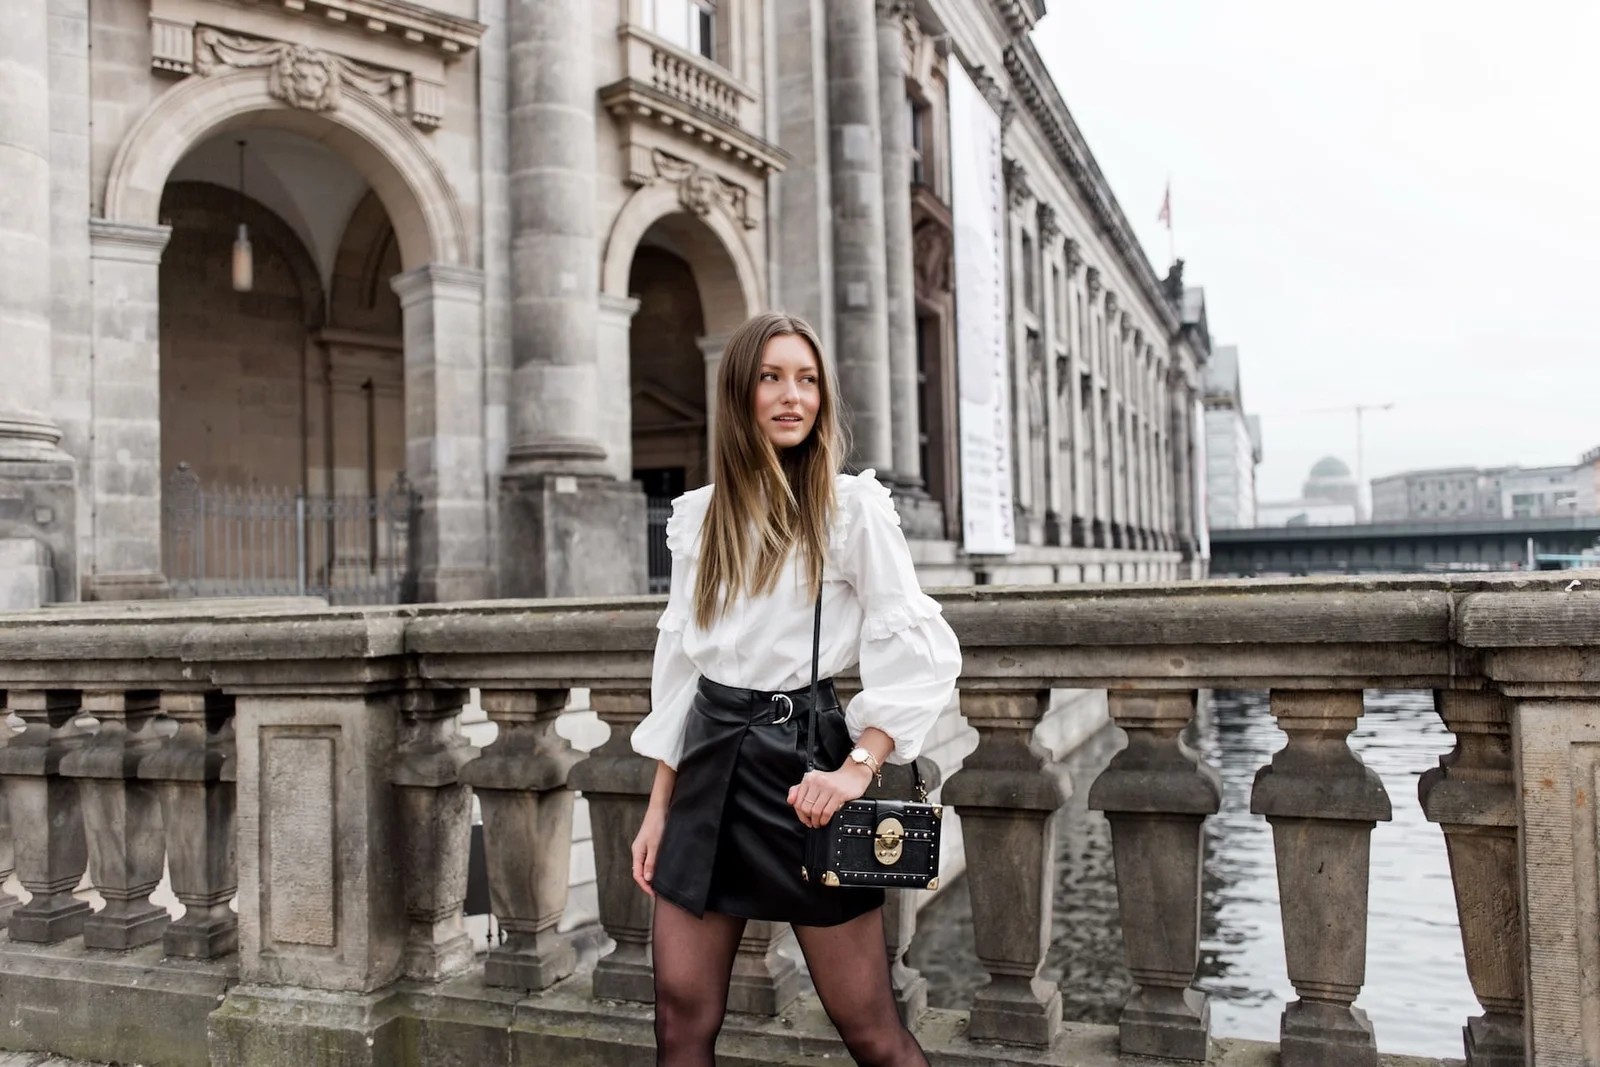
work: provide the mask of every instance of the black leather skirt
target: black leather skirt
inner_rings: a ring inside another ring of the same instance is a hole
[[[702,678],[685,726],[684,744],[652,884],[658,895],[699,917],[707,911],[752,919],[821,926],[843,923],[884,904],[882,889],[812,886],[801,879],[806,829],[787,802],[788,790],[805,775],[809,687],[780,694],[730,687]],[[853,746],[831,680],[819,683],[818,766],[829,771],[841,765]]]

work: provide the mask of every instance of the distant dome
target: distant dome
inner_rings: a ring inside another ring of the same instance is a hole
[[[1324,477],[1351,477],[1352,473],[1347,465],[1341,460],[1334,456],[1327,456],[1318,461],[1312,468],[1309,475],[1313,478]]]
[[[1309,501],[1324,501],[1349,504],[1356,503],[1358,494],[1355,480],[1348,466],[1335,456],[1327,456],[1318,461],[1312,468],[1302,492],[1303,498]]]

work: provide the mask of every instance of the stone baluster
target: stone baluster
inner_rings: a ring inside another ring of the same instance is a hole
[[[485,981],[492,986],[541,990],[572,973],[577,959],[571,940],[555,930],[567,903],[574,795],[567,786],[569,772],[580,757],[567,741],[555,732],[555,722],[568,702],[568,689],[483,690],[480,703],[500,731],[494,743],[462,769],[462,779],[475,790],[481,804],[492,911],[508,938],[491,950],[485,968]]]
[[[56,943],[80,934],[91,909],[89,904],[73,895],[86,869],[87,851],[77,780],[60,775],[60,762],[89,739],[73,724],[80,712],[81,694],[74,690],[12,691],[8,695],[9,706],[23,721],[26,729],[0,750],[0,770],[10,811],[18,879],[33,898],[10,912],[9,933],[13,941]]]
[[[1221,785],[1216,769],[1200,760],[1180,736],[1196,711],[1196,691],[1140,692],[1112,690],[1108,696],[1111,716],[1129,740],[1090,789],[1088,807],[1106,812],[1112,833],[1121,921],[1130,972],[1138,985],[1120,1015],[1121,1053],[1204,1062],[1209,1050],[1209,1007],[1205,995],[1191,987],[1198,961],[1204,819],[1220,807]]]
[[[884,920],[886,948],[895,1000],[903,1022],[912,1027],[928,1009],[928,981],[904,960],[916,932],[916,895],[920,890],[888,889],[886,893]],[[914,797],[914,779],[909,765],[884,766],[881,785],[873,784],[866,793],[869,798],[907,799]],[[919,757],[918,764],[925,787],[931,791],[939,786],[939,767],[931,760]]]
[[[991,981],[975,995],[967,1032],[973,1040],[1048,1047],[1061,1028],[1060,989],[1039,977],[1052,924],[1055,814],[1070,791],[1063,772],[1049,765],[1047,754],[1031,737],[1048,704],[1049,691],[977,691],[962,692],[963,717],[979,731],[979,745],[944,788],[942,798],[960,812],[968,861],[967,882],[972,904],[976,953]]]
[[[753,920],[747,922],[737,950],[732,970],[728,998],[728,1010],[760,1015],[776,1015],[781,1013],[800,996],[801,988],[799,969],[794,960],[780,951],[792,935],[790,927],[782,923]]]
[[[1288,975],[1300,999],[1286,1006],[1281,1022],[1280,1047],[1282,1067],[1377,1067],[1374,1033],[1363,1011],[1352,1006],[1365,978],[1370,836],[1376,822],[1391,819],[1390,803],[1381,781],[1348,746],[1346,739],[1363,712],[1362,691],[1272,690],[1270,707],[1289,741],[1257,775],[1252,793],[1251,812],[1267,816],[1273,832]]]
[[[1440,758],[1440,766],[1424,773],[1419,782],[1419,798],[1426,817],[1442,826],[1453,880],[1468,977],[1486,1014],[1470,1019],[1463,1031],[1467,1067],[1521,1067],[1524,1063],[1524,946],[1518,854],[1518,816],[1509,701],[1497,692],[1441,691],[1435,693],[1436,707],[1443,721],[1457,736],[1456,748]]]
[[[16,870],[15,849],[10,812],[10,804],[3,789],[0,789],[0,887],[6,883]],[[4,748],[12,737],[6,691],[0,689],[0,749]],[[0,924],[9,923],[10,915],[21,900],[0,888]]]
[[[60,773],[78,780],[83,819],[87,837],[89,875],[106,906],[85,920],[83,938],[86,947],[121,951],[161,939],[171,920],[166,910],[148,899],[162,878],[165,851],[159,795],[154,784],[137,776],[141,760],[155,753],[161,743],[151,725],[161,711],[160,693],[153,690],[86,691],[82,709],[100,721],[99,729],[87,743],[61,760]]]
[[[651,940],[654,902],[632,879],[632,843],[644,817],[656,769],[656,762],[633,752],[631,734],[649,711],[648,690],[596,690],[591,691],[591,707],[610,730],[609,738],[573,769],[568,783],[588,800],[602,926],[615,942],[615,948],[597,962],[592,983],[595,998],[653,1003],[654,996]]]
[[[463,922],[471,833],[471,790],[461,781],[461,770],[473,756],[473,748],[460,731],[459,718],[468,693],[461,689],[422,689],[409,691],[403,696],[401,733],[390,772],[399,817],[400,851],[408,926],[401,964],[407,977],[431,982],[466,969],[473,963],[473,948]]]
[[[139,778],[153,782],[159,794],[172,892],[186,908],[184,915],[165,929],[163,949],[169,955],[207,960],[235,952],[238,944],[238,921],[230,905],[238,885],[235,840],[236,790],[223,768],[231,768],[235,753],[233,697],[218,692],[178,691],[163,694],[162,708],[178,730],[139,764]]]

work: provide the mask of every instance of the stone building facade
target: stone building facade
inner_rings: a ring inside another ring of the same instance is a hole
[[[189,0],[25,0],[0,41],[0,186],[8,190],[0,230],[0,569],[7,602],[170,596],[178,564],[307,580],[404,561],[417,599],[632,593],[646,590],[651,504],[707,478],[708,393],[725,336],[752,311],[776,305],[810,317],[832,352],[852,421],[855,465],[875,468],[894,488],[920,564],[933,582],[1153,579],[1201,570],[1199,386],[1205,353],[1176,289],[1156,277],[1028,36],[1042,0],[291,0],[265,5]],[[1005,552],[968,552],[963,539],[959,254],[950,100],[952,78],[977,86],[1000,129],[1013,542]],[[354,499],[347,540],[317,501]],[[388,537],[393,499],[407,500],[404,546]]]
[[[1510,466],[1490,468],[1458,467],[1411,470],[1372,480],[1373,521],[1437,522],[1561,517],[1598,511],[1596,489],[1600,467],[1600,449],[1582,455],[1576,464],[1533,467]]]
[[[1218,346],[1205,367],[1203,400],[1206,437],[1206,455],[1207,521],[1211,529],[1254,527],[1257,522],[1257,495],[1256,472],[1262,458],[1259,419],[1246,413],[1242,391],[1238,349],[1234,346]]]

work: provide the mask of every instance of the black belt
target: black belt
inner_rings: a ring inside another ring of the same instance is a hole
[[[812,698],[810,685],[786,691],[759,690],[727,686],[702,676],[699,683],[700,692],[721,708],[748,712],[751,725],[776,725],[790,721],[796,714],[803,715],[809,711]],[[817,684],[818,711],[836,709],[839,705],[832,679],[825,679]]]

